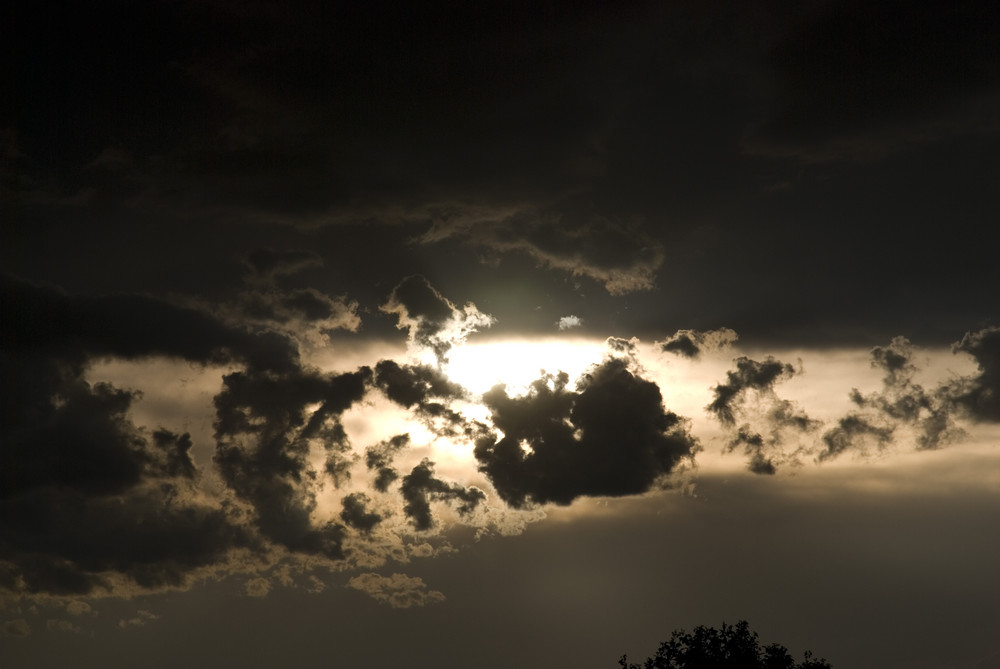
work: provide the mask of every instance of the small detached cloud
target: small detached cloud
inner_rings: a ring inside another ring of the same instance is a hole
[[[557,322],[558,330],[563,331],[583,326],[583,319],[574,315],[569,315],[560,318]]]
[[[46,628],[51,631],[55,631],[79,634],[83,632],[82,627],[75,625],[72,621],[63,619],[48,619],[46,622]]]
[[[271,583],[267,578],[257,577],[248,580],[244,585],[244,591],[247,596],[258,598],[266,597],[270,591],[271,587]]]
[[[123,629],[131,627],[142,627],[146,625],[150,622],[158,619],[160,617],[147,610],[139,609],[134,617],[127,619],[119,619],[118,627]]]
[[[683,357],[695,359],[700,357],[703,352],[710,351],[719,351],[727,349],[738,340],[738,336],[736,332],[728,328],[721,328],[716,330],[700,331],[685,329],[679,330],[666,339],[655,343],[662,351],[671,353]]]
[[[66,612],[70,615],[74,616],[91,615],[98,615],[87,602],[80,600],[71,600],[66,607]]]
[[[443,602],[445,599],[444,593],[429,589],[421,578],[408,576],[404,574],[396,573],[386,577],[376,573],[365,573],[354,577],[349,581],[348,586],[366,593],[378,601],[385,603],[394,608],[409,608]]]
[[[3,635],[13,637],[26,637],[30,635],[32,630],[26,619],[15,619],[13,620],[5,621],[0,627],[0,631],[2,631]]]

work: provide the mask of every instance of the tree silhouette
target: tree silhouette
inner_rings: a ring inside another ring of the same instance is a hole
[[[722,624],[721,629],[699,626],[690,633],[683,630],[674,631],[670,640],[662,643],[654,656],[648,658],[641,664],[630,664],[624,654],[619,661],[621,669],[832,669],[830,664],[823,659],[815,659],[808,650],[802,662],[796,663],[785,647],[779,644],[760,645],[756,632],[751,631],[747,622],[742,620],[734,625]]]

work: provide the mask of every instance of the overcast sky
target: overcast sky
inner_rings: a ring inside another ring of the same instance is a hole
[[[815,652],[840,669],[993,669],[1000,666],[1000,532],[1000,277],[993,231],[1000,198],[1000,15],[989,2],[553,2],[347,3],[213,0],[101,2],[7,4],[0,17],[0,665],[15,667],[543,667],[599,668],[648,656],[675,629],[748,620],[764,641]]]

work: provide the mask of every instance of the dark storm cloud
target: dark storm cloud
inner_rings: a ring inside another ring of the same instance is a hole
[[[251,251],[245,256],[244,261],[253,273],[254,278],[268,280],[272,280],[279,276],[293,274],[309,268],[322,266],[323,260],[319,255],[311,251],[293,249],[289,250],[276,250],[268,248],[258,248]]]
[[[461,514],[469,513],[486,499],[485,493],[474,487],[464,487],[456,483],[450,483],[434,477],[433,463],[425,458],[421,463],[413,468],[410,473],[402,478],[401,492],[405,502],[403,509],[405,515],[409,517],[414,527],[421,531],[431,529],[434,525],[430,504],[433,500],[458,501],[457,511]]]
[[[341,520],[348,526],[364,532],[370,532],[382,519],[382,515],[366,510],[371,500],[363,493],[352,493],[342,498],[342,510],[340,514]]]
[[[10,66],[11,85],[33,117],[14,107],[7,116],[35,158],[34,181],[47,177],[62,200],[85,193],[88,206],[131,207],[166,214],[170,222],[189,221],[185,242],[202,237],[198,224],[224,222],[250,226],[345,227],[384,225],[388,236],[410,236],[436,248],[417,253],[436,255],[452,241],[469,246],[489,264],[508,256],[523,256],[558,273],[592,279],[614,294],[651,289],[665,256],[653,218],[600,192],[609,152],[626,173],[604,190],[616,194],[618,182],[670,181],[644,174],[646,160],[630,161],[628,151],[670,125],[655,110],[647,111],[647,92],[628,90],[637,66],[662,59],[665,40],[657,28],[679,33],[652,3],[633,3],[624,11],[589,2],[570,6],[428,5],[387,12],[373,6],[320,8],[307,3],[261,3],[248,12],[220,11],[214,2],[132,7],[125,15],[149,40],[107,30],[119,13],[102,2],[90,11],[48,17],[20,7],[10,26],[18,57]],[[269,237],[248,242],[251,249],[239,254],[257,278],[276,278],[318,262],[315,256]],[[71,114],[58,114],[40,81],[49,81]],[[643,127],[632,130],[631,106],[643,106]],[[654,82],[664,105],[676,97],[662,81]],[[356,261],[352,247],[338,251],[344,262]],[[81,34],[102,35],[97,49]],[[672,146],[656,155],[686,154]],[[130,53],[128,64],[108,55]],[[606,133],[626,135],[609,143]]]
[[[819,453],[820,460],[830,459],[848,450],[866,453],[873,444],[880,451],[893,442],[900,428],[912,430],[917,448],[922,450],[939,448],[956,440],[965,434],[954,422],[955,403],[953,383],[942,384],[929,392],[912,380],[918,369],[913,360],[917,349],[904,337],[894,337],[888,345],[874,347],[871,351],[871,366],[885,371],[882,389],[868,394],[852,389],[850,399],[859,408],[839,420],[837,424],[823,435],[825,450]]]
[[[377,491],[386,492],[391,484],[399,478],[399,475],[397,471],[391,467],[386,466],[384,467],[379,467],[376,477],[372,484]]]
[[[979,368],[979,374],[971,378],[955,383],[949,390],[954,402],[965,410],[975,419],[994,422],[1000,421],[1000,327],[990,327],[974,332],[969,332],[953,347],[956,352],[966,352],[974,358]]]
[[[18,91],[17,104],[4,105],[0,126],[15,125],[47,163],[58,158],[63,190],[79,189],[79,166],[96,162],[119,137],[129,140],[119,151],[133,155],[130,179],[138,184],[140,203],[199,209],[233,220],[312,224],[339,223],[339,218],[367,220],[357,212],[367,203],[401,205],[442,190],[446,195],[492,191],[520,193],[572,189],[579,177],[599,171],[592,130],[604,120],[599,110],[619,87],[619,69],[605,62],[610,54],[624,70],[641,57],[615,43],[632,35],[629,19],[645,13],[641,3],[622,13],[595,3],[543,7],[484,4],[463,6],[428,4],[387,11],[381,5],[321,7],[312,2],[261,2],[246,12],[221,11],[218,3],[155,4],[132,7],[124,14],[138,33],[125,35],[108,27],[121,14],[113,3],[100,3],[88,11],[67,11],[56,16],[29,7],[11,11],[9,40],[15,47],[5,89]],[[61,92],[55,105],[40,81]],[[98,36],[98,47],[82,37],[85,33]],[[74,114],[57,112],[73,103]],[[111,54],[129,53],[128,63]]]
[[[671,352],[689,358],[695,358],[700,355],[701,349],[692,333],[687,331],[679,331],[660,344],[662,350],[666,352]]]
[[[469,398],[469,392],[461,386],[449,380],[443,372],[433,366],[421,365],[399,364],[392,360],[381,360],[376,365],[375,385],[383,391],[389,399],[407,408],[413,408],[415,415],[429,430],[442,437],[457,437],[464,431],[466,420],[462,415],[449,407],[448,403],[455,399]]]
[[[0,362],[4,376],[5,398],[3,413],[3,468],[0,498],[8,498],[32,489],[53,486],[95,494],[112,494],[121,492],[139,482],[151,457],[146,448],[146,441],[127,417],[134,395],[106,384],[89,385],[74,371],[56,364],[27,365],[8,359]]]
[[[399,476],[395,469],[391,466],[395,454],[410,446],[410,438],[408,434],[398,434],[387,440],[382,441],[373,446],[369,446],[365,451],[365,464],[368,469],[376,472],[376,477],[372,485],[380,492],[386,492],[388,488]]]
[[[329,425],[322,425],[324,419],[317,417],[315,413],[308,426],[302,431],[301,436],[307,439],[320,437],[328,454],[323,469],[330,477],[335,487],[339,488],[351,478],[350,469],[358,459],[357,455],[352,452],[350,441],[343,426],[338,420]]]
[[[554,503],[565,505],[582,496],[617,496],[639,494],[651,488],[657,480],[673,471],[682,458],[690,457],[698,448],[695,439],[688,433],[685,420],[664,409],[658,386],[631,373],[625,360],[611,358],[591,368],[577,383],[577,391],[567,389],[568,375],[544,376],[531,384],[528,395],[510,398],[503,386],[496,386],[482,396],[485,405],[491,410],[492,422],[504,435],[484,434],[477,439],[474,456],[502,498],[517,509],[532,503]]]
[[[791,226],[821,209],[835,221],[860,220],[812,198],[829,194],[843,205],[906,201],[885,190],[878,165],[860,177],[873,194],[834,178],[827,191],[807,193],[803,210],[783,195],[766,201],[745,192],[758,173],[775,171],[777,180],[792,184],[795,171],[739,152],[741,139],[772,103],[771,79],[758,59],[779,38],[770,63],[782,95],[772,134],[828,112],[866,114],[882,107],[854,90],[853,76],[874,91],[881,66],[887,97],[907,86],[934,93],[902,96],[905,109],[940,98],[942,76],[919,77],[923,66],[940,55],[949,72],[970,71],[978,76],[954,79],[958,88],[981,89],[982,74],[991,76],[990,44],[933,33],[913,65],[897,54],[926,32],[935,11],[963,37],[988,24],[952,8],[914,11],[840,3],[760,4],[722,9],[702,3],[629,3],[626,9],[594,3],[514,7],[489,3],[457,7],[421,6],[387,13],[374,6],[322,8],[312,4],[261,2],[248,11],[221,11],[216,3],[147,3],[121,11],[114,3],[98,2],[86,11],[42,12],[34,3],[13,9],[8,28],[11,57],[0,128],[10,127],[11,186],[22,196],[6,246],[28,239],[29,253],[6,251],[7,262],[35,276],[83,280],[90,268],[80,259],[100,251],[122,278],[87,276],[89,283],[137,281],[165,290],[205,291],[202,275],[228,280],[236,268],[209,261],[244,257],[258,274],[289,271],[314,252],[325,259],[324,270],[279,279],[345,280],[370,291],[399,260],[400,275],[420,271],[447,273],[454,259],[470,276],[470,292],[498,276],[541,274],[570,293],[597,281],[615,294],[677,284],[721,248],[747,249],[739,267],[768,275],[768,288],[736,294],[710,271],[685,285],[680,307],[718,299],[719,319],[729,306],[788,287],[789,253],[767,270],[754,261],[762,241],[804,232]],[[811,304],[794,294],[773,307],[789,321],[778,329],[769,318],[727,321],[749,337],[810,335],[827,340],[846,331],[858,341],[854,316],[890,318],[861,300],[850,300],[851,309],[827,310],[840,296],[822,288]],[[88,213],[85,226],[59,225],[69,215],[31,194],[43,187]],[[830,262],[815,262],[791,290],[805,294],[829,285]],[[740,242],[723,244],[707,235],[725,219],[747,232]],[[170,246],[158,262],[137,263],[132,249]],[[175,254],[187,277],[157,269]],[[108,27],[125,17],[137,32],[124,35]],[[882,279],[858,271],[857,289]],[[938,200],[924,212],[949,212],[949,200]],[[596,328],[605,317],[585,312],[587,327]],[[645,307],[663,304],[662,295],[650,293]],[[71,243],[50,242],[69,227]],[[925,188],[922,193],[958,193],[950,188]],[[490,305],[505,327],[514,320]],[[930,156],[938,166],[961,158]],[[374,248],[384,262],[364,262]]]
[[[243,359],[254,369],[285,370],[296,368],[298,356],[293,346],[279,335],[255,335],[224,325],[207,314],[139,296],[79,297],[5,277],[0,280],[2,320],[0,363],[5,401],[3,407],[3,497],[48,485],[96,494],[115,494],[134,486],[156,465],[172,476],[191,476],[190,437],[161,430],[153,434],[155,451],[127,416],[135,394],[104,383],[90,384],[83,379],[86,366],[92,359],[108,356],[132,359],[160,355],[202,363],[219,363]]]
[[[790,31],[771,51],[770,60],[779,84],[779,110],[764,128],[763,135],[778,149],[814,158],[886,152],[896,145],[933,140],[944,134],[988,131],[987,98],[1000,82],[1000,13],[993,2],[945,3],[921,0],[916,2],[893,1],[873,3],[847,0],[833,3]]]
[[[721,350],[733,344],[738,338],[737,332],[727,328],[722,328],[717,330],[700,331],[685,329],[679,330],[663,341],[655,342],[663,351],[689,358],[698,358],[705,350]]]
[[[479,312],[475,305],[470,303],[459,309],[432,287],[424,276],[414,275],[405,278],[394,288],[385,304],[380,307],[383,312],[397,315],[397,328],[408,330],[411,340],[421,346],[431,349],[440,361],[444,361],[449,350],[469,334],[492,323],[492,318]]]
[[[742,356],[735,359],[736,369],[727,372],[727,382],[716,385],[713,390],[715,399],[705,408],[712,413],[725,425],[733,425],[737,419],[735,413],[743,403],[748,390],[755,390],[762,393],[771,393],[776,382],[792,376],[797,372],[792,365],[781,362],[770,356],[761,362]]]
[[[0,565],[6,564],[0,585],[16,592],[65,594],[115,588],[110,576],[118,573],[139,587],[181,586],[190,570],[213,563],[234,546],[247,544],[242,531],[232,525],[222,511],[191,494],[190,481],[196,473],[188,452],[192,445],[188,434],[178,435],[164,429],[155,431],[152,442],[127,417],[134,394],[103,384],[88,385],[71,365],[53,360],[32,363],[3,352],[1,365],[5,392],[0,450]]]
[[[255,334],[203,312],[136,295],[81,297],[3,276],[0,364],[4,394],[2,451],[0,553],[4,588],[33,593],[88,593],[97,588],[118,591],[124,581],[140,588],[181,587],[194,569],[219,564],[234,546],[261,547],[261,537],[295,551],[341,559],[344,527],[332,522],[317,526],[310,518],[322,475],[341,485],[355,459],[339,416],[366,393],[373,376],[369,368],[338,375],[300,368],[295,343],[263,326]],[[137,393],[84,379],[90,361],[106,358],[140,359],[159,355],[203,364],[245,363],[245,370],[225,375],[222,390],[215,398],[217,447],[214,461],[225,484],[253,509],[247,525],[238,511],[212,501],[196,490],[191,436],[160,427],[150,435],[133,424],[129,415]],[[329,317],[330,303],[308,290],[270,293],[274,309],[297,310],[301,320]],[[348,502],[344,510],[353,526],[361,529],[373,521],[362,506]],[[327,456],[324,471],[315,472],[306,459],[312,448]],[[81,511],[75,517],[59,511],[69,505]]]
[[[93,357],[110,356],[133,359],[157,355],[181,358],[195,362],[220,364],[238,360],[256,368],[276,371],[293,369],[298,363],[298,351],[285,337],[269,332],[253,333],[227,325],[199,310],[175,306],[154,298],[138,295],[115,295],[95,297],[71,296],[51,287],[39,286],[0,274],[0,302],[4,323],[0,345],[6,350],[21,356],[42,355],[77,362]]]
[[[239,497],[253,505],[256,525],[264,536],[290,549],[340,558],[343,527],[331,524],[316,528],[309,516],[315,506],[315,473],[306,461],[314,440],[328,453],[327,471],[336,476],[344,473],[337,465],[347,448],[345,432],[339,422],[340,414],[362,398],[371,379],[371,369],[363,368],[356,372],[337,375],[304,370],[282,375],[238,371],[225,376],[222,391],[215,397],[217,449],[214,460],[225,482]],[[319,405],[311,414],[308,409],[312,405]]]
[[[468,422],[461,413],[439,402],[426,402],[417,409],[417,415],[428,429],[441,437],[455,437],[466,433],[469,428]]]
[[[3,537],[0,541],[0,555],[15,568],[15,575],[2,584],[9,589],[26,593],[87,594],[97,590],[112,591],[115,586],[113,576],[121,575],[142,589],[183,585],[188,574],[197,568],[217,564],[234,546],[248,546],[250,540],[242,530],[232,524],[220,508],[188,499],[180,485],[164,482],[155,485],[135,486],[116,496],[85,495],[69,489],[50,488],[32,491],[4,502]]]
[[[248,545],[245,532],[233,526],[223,511],[195,494],[192,481],[197,473],[191,455],[191,436],[160,428],[150,435],[133,424],[129,415],[137,393],[104,383],[89,383],[84,376],[91,360],[108,357],[136,359],[159,355],[201,363],[243,362],[260,374],[297,368],[297,350],[279,335],[255,335],[226,325],[204,313],[141,296],[82,297],[0,276],[0,378],[4,399],[0,412],[0,563],[6,564],[2,580],[5,588],[32,593],[87,593],[96,588],[115,589],[117,575],[142,588],[181,585],[191,570],[214,563],[235,545]]]
[[[194,478],[196,469],[190,455],[190,451],[193,445],[190,435],[186,433],[179,435],[162,428],[153,432],[153,439],[155,446],[163,452],[165,459],[163,466],[164,471],[170,476],[188,478]]]
[[[392,360],[386,359],[378,362],[375,367],[375,385],[383,391],[389,399],[407,408],[417,405],[422,406],[432,397],[450,399],[459,399],[467,396],[467,392],[462,386],[449,380],[442,371],[427,365],[401,365]]]

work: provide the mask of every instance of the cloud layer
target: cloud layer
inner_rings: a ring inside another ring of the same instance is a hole
[[[350,371],[323,371],[302,361],[310,345],[274,318],[237,322],[225,308],[211,312],[140,295],[78,296],[4,276],[0,368],[4,390],[0,490],[0,588],[23,596],[121,594],[183,587],[210,573],[247,573],[247,593],[265,597],[273,582],[291,582],[280,569],[367,569],[435,553],[454,522],[489,532],[524,526],[546,504],[569,505],[579,498],[638,495],[668,485],[703,447],[687,420],[665,407],[660,387],[640,364],[640,340],[609,337],[606,356],[573,381],[565,372],[542,373],[520,394],[500,384],[478,397],[448,378],[444,365],[449,351],[492,320],[470,303],[459,309],[421,276],[409,276],[394,287],[381,307],[407,334],[410,358],[385,358]],[[881,390],[850,393],[851,411],[824,424],[775,389],[806,371],[776,358],[736,357],[724,380],[707,389],[712,399],[704,409],[725,431],[724,452],[742,451],[753,473],[774,475],[781,466],[811,457],[822,463],[848,453],[875,455],[907,437],[918,450],[940,449],[963,437],[963,422],[998,422],[1000,329],[988,328],[966,334],[952,350],[976,363],[976,373],[944,379],[928,390],[918,382],[918,349],[902,336],[870,349],[871,366],[883,374]],[[132,416],[141,391],[87,379],[96,361],[155,359],[220,367],[221,381],[212,401],[214,444],[197,444],[191,433],[172,425],[139,426]],[[349,584],[394,607],[439,602],[441,595],[405,575],[356,575]],[[680,329],[653,348],[701,364],[704,353],[732,347],[736,333],[726,329],[706,332]],[[376,407],[402,416],[413,429],[354,444],[345,425]],[[456,477],[454,462],[442,467],[432,456],[437,439],[469,452],[475,461]],[[267,281],[309,259],[295,254],[257,257]],[[209,460],[195,458],[200,446],[215,451]],[[14,621],[7,626],[9,635],[24,631]]]

